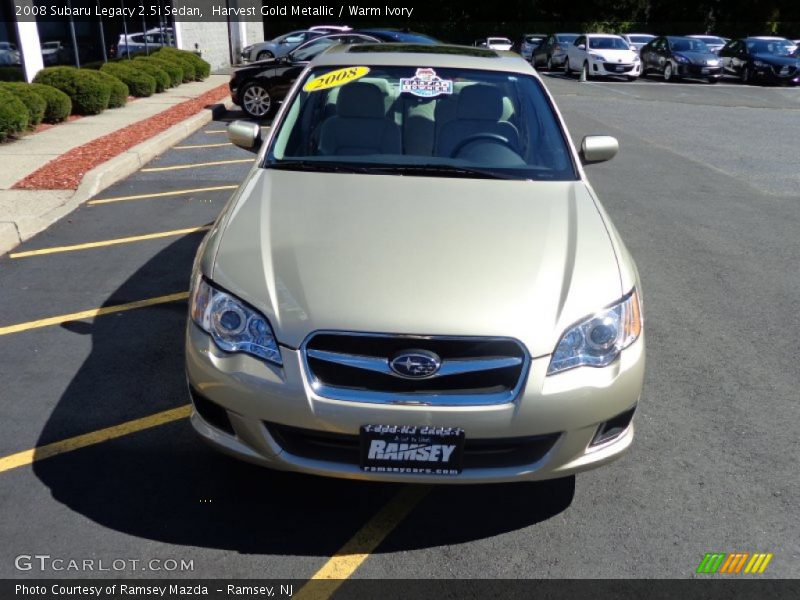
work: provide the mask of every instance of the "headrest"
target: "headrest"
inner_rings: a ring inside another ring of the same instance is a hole
[[[459,119],[498,121],[502,115],[503,111],[503,97],[500,91],[496,88],[489,85],[477,84],[463,88],[459,94],[457,115]]]
[[[385,118],[384,94],[376,85],[363,82],[354,82],[341,86],[336,103],[338,117],[380,119]]]

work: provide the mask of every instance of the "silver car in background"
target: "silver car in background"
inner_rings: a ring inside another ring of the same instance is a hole
[[[638,54],[642,47],[657,37],[655,35],[643,33],[627,33],[620,35]]]
[[[265,60],[273,58],[278,58],[286,55],[298,46],[316,37],[329,33],[328,28],[317,30],[297,30],[277,37],[271,40],[249,45],[242,49],[241,53],[241,57],[244,61],[249,62]]]
[[[722,38],[718,36],[704,34],[702,35],[690,35],[686,37],[698,39],[704,42],[710,51],[715,54],[718,54],[720,50],[726,43],[726,39]]]

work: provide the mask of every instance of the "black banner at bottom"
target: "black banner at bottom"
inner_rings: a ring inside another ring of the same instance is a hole
[[[217,580],[210,579],[183,580],[1,580],[0,596],[3,600],[33,598],[44,600],[120,600],[160,598],[167,600],[183,600],[201,598],[206,600],[280,598],[292,598],[296,600],[341,600],[378,598],[382,600],[507,599],[586,600],[668,599],[691,600],[751,600],[800,598],[800,580],[712,578],[706,579],[680,580],[598,580],[586,579],[564,580],[451,580],[445,579],[423,580],[389,580],[365,579],[331,580]]]

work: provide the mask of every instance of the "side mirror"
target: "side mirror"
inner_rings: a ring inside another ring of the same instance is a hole
[[[231,122],[227,129],[230,142],[239,147],[252,152],[257,153],[260,149],[262,142],[260,126],[256,124],[239,120]]]
[[[585,50],[586,48],[585,44],[581,44],[577,46],[579,47],[578,48],[582,50]]]
[[[607,161],[613,158],[618,152],[619,148],[619,144],[617,139],[611,136],[585,136],[582,141],[580,151],[581,160],[583,165]]]

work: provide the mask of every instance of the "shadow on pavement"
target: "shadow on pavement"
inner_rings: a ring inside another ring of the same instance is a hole
[[[106,527],[134,536],[170,543],[234,550],[238,552],[287,555],[331,555],[399,490],[398,485],[362,483],[275,472],[246,464],[216,453],[197,439],[186,418],[35,463],[34,471],[58,502]],[[77,335],[92,335],[93,351],[69,385],[43,429],[37,446],[149,415],[188,403],[183,364],[183,338],[186,315],[185,303],[171,303],[96,318],[93,323],[73,323],[63,326]],[[434,488],[410,516],[414,531],[399,531],[391,537],[386,551],[458,543],[520,529],[552,517],[570,506],[574,493],[574,477],[549,483]],[[153,258],[110,296],[105,306],[186,290],[193,256],[199,241],[196,235],[180,239]]]

